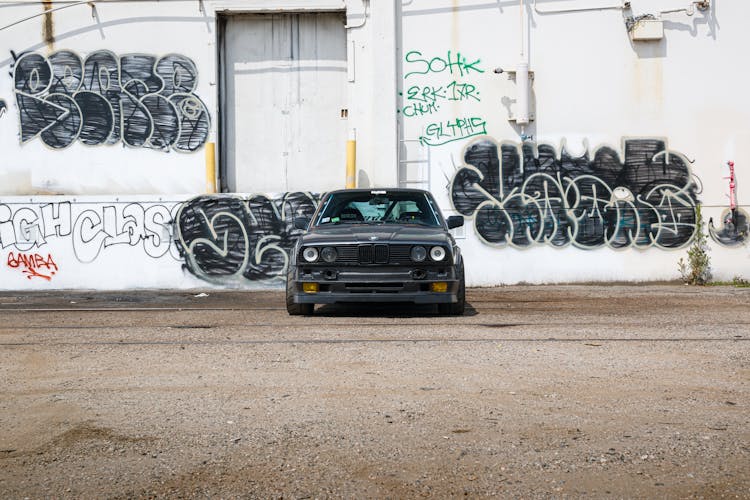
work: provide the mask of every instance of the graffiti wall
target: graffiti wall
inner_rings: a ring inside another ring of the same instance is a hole
[[[61,11],[41,11],[32,5],[15,4],[3,9],[0,45],[0,148],[4,152],[0,173],[0,196],[72,195],[76,196],[109,195],[113,198],[146,194],[179,195],[202,192],[205,185],[205,144],[217,141],[216,62],[213,28],[215,19],[190,7],[186,2],[175,2],[166,10],[156,2],[147,2],[136,7],[128,3],[103,5],[75,5]]]
[[[667,151],[665,141],[658,139],[632,139],[623,141],[624,158],[612,147],[601,147],[591,154],[573,157],[563,147],[559,152],[551,145],[498,143],[485,139],[473,143],[467,147],[464,159],[467,165],[456,172],[451,185],[451,198],[454,208],[460,213],[471,218],[478,236],[486,243],[501,246],[510,245],[521,249],[532,245],[575,246],[586,250],[606,246],[613,248],[636,247],[679,248],[689,243],[695,230],[695,207],[697,203],[697,183],[693,176],[687,159],[680,153]]]
[[[401,113],[404,118],[423,127],[423,131],[419,136],[419,144],[425,147],[439,146],[464,139],[486,134],[486,121],[481,115],[481,90],[472,82],[472,78],[485,72],[480,59],[468,58],[460,52],[447,51],[445,55],[424,55],[421,51],[411,50],[406,53],[404,59],[404,70]],[[456,109],[458,105],[464,113],[460,116],[446,114],[446,109]],[[478,116],[465,114],[472,109]]]
[[[341,29],[346,41],[345,56],[315,68],[347,75],[341,105],[294,123],[293,135],[259,116],[252,133],[236,136],[250,145],[274,140],[286,147],[275,157],[241,166],[276,180],[286,177],[287,168],[313,178],[320,169],[294,159],[294,140],[332,118],[356,140],[357,181],[360,187],[404,186],[430,189],[446,215],[463,215],[467,223],[455,232],[467,263],[467,277],[470,285],[588,281],[642,281],[678,279],[677,261],[684,256],[696,231],[698,205],[705,220],[715,277],[728,280],[737,275],[750,279],[750,200],[746,187],[750,152],[750,94],[746,93],[747,70],[727,77],[725,69],[747,56],[737,37],[748,37],[742,21],[750,15],[750,3],[740,2],[693,12],[670,11],[662,39],[639,44],[630,37],[620,8],[590,9],[522,2],[422,0],[374,2],[315,0],[309,10],[346,10]],[[224,128],[235,75],[288,75],[294,67],[306,72],[314,59],[289,64],[296,51],[260,60],[253,47],[241,48],[236,65],[222,66],[221,16],[247,14],[209,2],[164,2],[78,4],[39,16],[38,6],[20,3],[5,7],[0,57],[0,288],[280,287],[296,235],[292,217],[311,213],[318,198],[315,192],[343,186],[346,166],[330,186],[279,185],[253,188],[271,193],[206,195],[207,144],[215,143],[219,170],[235,146]],[[271,84],[256,91],[282,118],[294,116],[289,87]],[[653,1],[627,2],[634,15],[659,14]],[[528,65],[528,96],[519,92],[517,72]],[[279,2],[258,0],[251,9],[273,12]],[[722,32],[736,35],[733,44],[717,36],[720,20]]]
[[[118,288],[160,286],[176,287],[225,286],[236,287],[281,286],[289,258],[289,252],[299,231],[292,225],[293,217],[312,215],[318,196],[310,193],[286,193],[278,195],[205,195],[181,201],[159,202],[145,199],[116,202],[52,198],[33,203],[17,200],[0,202],[0,249],[3,253],[0,269],[0,290],[30,287],[57,288]]]
[[[293,218],[302,216],[310,218],[315,208],[318,196],[307,193],[287,193],[277,197],[258,195],[245,198],[238,196],[200,196],[179,205],[174,222],[175,239],[187,271],[199,278],[216,284],[241,285],[251,282],[280,282],[278,278],[283,278],[289,261],[289,253],[300,230],[293,228]]]
[[[310,217],[320,196],[312,193],[295,193],[239,195],[202,195],[182,200],[168,201],[144,197],[116,201],[85,198],[42,197],[37,200],[5,199],[0,204],[0,289],[48,289],[73,288],[113,289],[152,287],[185,288],[220,287],[243,288],[282,288],[291,250],[300,231],[293,226],[294,217]],[[699,182],[680,153],[668,151],[660,139],[631,139],[624,141],[624,154],[605,146],[588,155],[574,157],[549,145],[501,143],[480,138],[465,149],[465,166],[456,171],[449,192],[455,211],[467,217],[467,235],[459,241],[467,260],[467,269],[501,269],[511,250],[553,249],[564,266],[585,277],[598,259],[611,268],[616,261],[611,254],[599,254],[602,249],[649,250],[649,262],[658,263],[670,280],[677,277],[676,263],[694,234]],[[727,220],[720,231],[711,229],[715,250],[735,248],[747,235],[747,229],[736,232]],[[486,261],[469,242],[475,236],[495,256]],[[585,260],[585,268],[571,265],[584,250],[594,251],[595,256]],[[622,276],[638,276],[643,264],[625,271]]]
[[[674,14],[673,24],[665,23],[664,40],[638,44],[629,37],[622,12],[585,7],[472,1],[453,3],[418,0],[402,4],[399,105],[401,139],[400,178],[409,186],[430,188],[445,211],[466,217],[459,241],[468,263],[467,277],[473,284],[670,280],[679,278],[676,262],[685,255],[696,232],[699,205],[711,246],[712,267],[719,280],[750,274],[748,199],[742,176],[750,162],[750,105],[738,111],[736,99],[748,104],[738,84],[703,73],[699,78],[709,88],[733,88],[707,99],[680,91],[676,81],[686,67],[671,51],[678,46],[692,53],[714,36],[718,23],[713,8],[703,12],[690,32],[676,29],[683,14]],[[654,3],[627,2],[632,11],[649,15]],[[718,108],[725,109],[722,120],[709,119]],[[702,63],[719,66],[717,60],[702,54]],[[727,164],[743,157],[744,170]]]

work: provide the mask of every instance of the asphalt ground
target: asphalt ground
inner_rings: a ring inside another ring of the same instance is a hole
[[[339,305],[318,307],[313,317],[287,316],[281,291],[0,292],[0,491],[4,498],[144,498],[148,497],[295,498],[413,498],[417,497],[632,498],[750,498],[750,288],[667,285],[521,286],[467,290],[467,315],[443,318],[432,306],[394,305]]]

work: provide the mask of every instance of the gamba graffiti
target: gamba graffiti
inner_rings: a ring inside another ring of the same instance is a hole
[[[201,99],[193,93],[197,85],[198,70],[192,60],[180,54],[169,54],[159,58],[151,55],[133,54],[118,56],[109,51],[102,50],[91,53],[83,60],[73,51],[59,50],[46,57],[36,53],[27,53],[20,56],[14,65],[13,78],[21,131],[21,142],[25,143],[38,137],[52,149],[64,149],[77,140],[89,147],[120,142],[132,147],[142,147],[165,151],[193,152],[206,142],[210,126],[209,112]]]
[[[179,208],[175,220],[175,238],[187,270],[201,279],[220,284],[239,284],[246,280],[267,280],[282,276],[286,270],[289,258],[288,254],[301,230],[293,228],[293,219],[300,216],[311,217],[319,196],[307,193],[286,193],[273,199],[262,195],[256,195],[246,199],[235,195],[200,196],[187,201]]]
[[[665,141],[660,139],[628,139],[623,141],[624,160],[612,147],[600,147],[590,156],[588,152],[579,157],[571,156],[562,145],[559,156],[552,145],[525,142],[521,145],[481,139],[468,146],[464,158],[466,166],[456,172],[450,188],[452,204],[459,213],[473,218],[475,230],[480,238],[488,244],[524,248],[534,245],[573,246],[586,249],[605,247],[617,248],[634,247],[680,248],[690,241],[695,230],[697,189],[688,161],[682,154],[667,150]]]
[[[10,252],[7,259],[7,266],[14,269],[20,269],[23,274],[30,280],[34,278],[40,278],[50,282],[53,276],[57,273],[58,267],[51,254],[47,254],[46,258],[42,255],[37,253],[31,254],[27,254]]]

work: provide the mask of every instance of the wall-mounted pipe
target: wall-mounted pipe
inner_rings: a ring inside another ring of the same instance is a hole
[[[519,22],[520,44],[520,55],[522,62],[524,59],[524,53],[525,55],[524,46],[525,42],[524,11],[524,0],[519,0]]]
[[[609,10],[613,9],[622,10],[627,10],[630,6],[630,2],[622,0],[618,5],[609,5],[594,7],[585,7],[569,9],[556,9],[542,10],[537,7],[537,1],[534,0],[533,5],[534,11],[538,14],[553,14],[562,13],[581,12],[588,11]]]
[[[527,62],[522,61],[517,65],[516,72],[516,84],[517,90],[515,120],[517,124],[522,126],[528,124],[530,119],[529,106],[529,97],[530,93],[529,84],[529,66]]]
[[[695,1],[691,3],[688,7],[684,8],[673,9],[660,11],[659,14],[676,13],[683,12],[689,16],[694,16],[696,6],[701,11],[709,10],[710,6],[710,0],[705,0],[703,1]]]
[[[92,9],[92,17],[95,17],[95,3],[121,3],[133,1],[144,2],[185,1],[183,0],[64,0],[62,1],[53,1],[52,3],[63,4],[59,6],[18,20],[6,25],[0,26],[0,31],[7,29],[27,21],[64,9],[80,5],[89,5]],[[12,1],[0,0],[0,4],[5,5],[27,5],[44,4],[41,0],[26,1],[10,0]]]
[[[369,0],[362,0],[363,8],[363,19],[361,23],[357,25],[348,25],[350,24],[345,25],[345,29],[354,29],[363,27],[366,23],[368,14]]]

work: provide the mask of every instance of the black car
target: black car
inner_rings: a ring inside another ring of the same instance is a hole
[[[330,192],[323,196],[311,219],[299,218],[294,221],[295,227],[307,230],[300,236],[291,253],[287,274],[286,295],[287,311],[292,315],[312,315],[315,304],[327,304],[341,302],[411,302],[421,304],[437,304],[440,314],[462,315],[465,308],[465,290],[464,267],[461,252],[449,230],[463,225],[463,216],[443,217],[431,194],[425,190],[400,189],[349,189]]]

